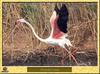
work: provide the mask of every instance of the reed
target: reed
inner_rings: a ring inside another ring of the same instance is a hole
[[[50,35],[51,29],[49,20],[51,15],[54,8],[55,3],[3,3],[3,9],[2,7],[3,12],[2,19],[3,22],[2,23],[3,28],[2,32],[3,36],[3,56],[6,56],[10,55],[10,62],[16,61],[14,60],[17,59],[21,59],[19,58],[23,56],[26,57],[32,52],[32,54],[41,53],[45,54],[46,56],[48,53],[44,51],[47,51],[49,49],[50,45],[48,45],[39,41],[32,33],[31,29],[28,26],[20,24],[15,24],[16,20],[20,18],[23,18],[27,20],[31,23],[35,30],[38,35],[42,38],[46,38]],[[81,50],[84,50],[85,52],[93,50],[93,52],[96,52],[97,50],[97,7],[96,3],[66,3],[67,8],[68,6],[69,14],[68,31],[69,38],[75,47],[76,46],[77,46],[81,48]],[[64,53],[64,50],[60,48],[56,49],[54,48],[55,53],[52,55],[61,55],[66,56],[66,53]],[[61,3],[58,3],[58,4],[60,8]],[[20,52],[19,54],[15,54],[18,52]],[[22,60],[24,60],[23,58]]]

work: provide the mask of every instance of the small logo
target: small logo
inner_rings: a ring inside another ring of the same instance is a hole
[[[7,67],[3,67],[2,73],[3,72],[8,72]]]

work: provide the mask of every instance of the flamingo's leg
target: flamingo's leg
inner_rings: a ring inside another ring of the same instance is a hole
[[[75,53],[80,49],[78,48],[77,48],[73,46],[72,47],[76,49],[71,53],[74,55],[75,55]]]
[[[65,49],[68,53],[70,58],[71,56],[77,65],[78,65],[78,63],[76,59],[72,54],[73,53],[69,52],[68,48],[69,50],[68,46],[65,45],[66,48]]]
[[[70,58],[71,56],[77,65],[78,65],[78,63],[74,56],[65,48],[65,49],[68,53]]]

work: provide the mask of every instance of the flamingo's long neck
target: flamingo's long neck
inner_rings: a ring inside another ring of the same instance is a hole
[[[25,22],[32,30],[32,31],[36,37],[38,39],[43,42],[46,42],[46,39],[43,39],[38,36],[35,31],[31,24],[29,22],[25,21]]]

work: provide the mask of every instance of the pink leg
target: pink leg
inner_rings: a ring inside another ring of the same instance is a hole
[[[74,50],[75,49],[72,53],[73,55],[80,49],[73,46]]]
[[[65,49],[68,53],[70,58],[71,56],[77,65],[78,65],[78,63],[74,56],[65,48]]]

